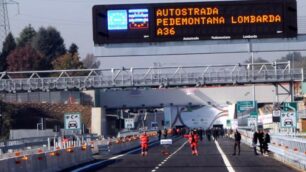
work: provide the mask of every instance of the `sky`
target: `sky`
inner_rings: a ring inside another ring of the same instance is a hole
[[[14,36],[18,36],[22,29],[26,26],[30,24],[37,30],[42,26],[53,26],[59,30],[63,38],[64,38],[66,47],[69,47],[71,43],[75,43],[79,46],[79,50],[81,57],[85,57],[86,54],[94,52],[93,38],[92,33],[92,9],[93,5],[102,4],[142,3],[155,2],[186,2],[187,0],[16,0],[19,4],[19,13],[17,5],[9,5],[10,27]],[[244,61],[251,56],[245,53],[243,54],[228,54],[206,55],[196,55],[188,57],[184,56],[142,57],[130,57],[100,58],[102,68],[136,67],[146,67],[153,66],[154,63],[159,63],[164,66],[190,65],[225,64],[231,63],[232,64]],[[306,9],[306,0],[298,0],[298,16],[299,28],[302,33],[306,33]],[[271,61],[284,55],[287,53],[277,53],[256,53],[254,57],[262,57]],[[200,0],[188,0],[190,1],[198,1]]]

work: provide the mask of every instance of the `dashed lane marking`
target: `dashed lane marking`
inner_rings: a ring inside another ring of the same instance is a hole
[[[117,159],[119,158],[135,152],[140,151],[140,148],[136,148],[136,149],[130,151],[126,153],[115,156],[110,158],[106,160],[100,161],[84,166],[74,170],[71,172],[80,172],[94,167],[102,164],[111,160]],[[153,142],[148,145],[150,146],[160,143],[158,142]]]
[[[181,145],[178,149],[166,158],[159,164],[157,164],[159,165],[155,167],[151,172],[155,172],[164,164],[174,155],[179,151],[186,145],[187,141]]]

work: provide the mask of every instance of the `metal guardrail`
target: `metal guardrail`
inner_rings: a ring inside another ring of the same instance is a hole
[[[0,153],[6,152],[11,149],[12,150],[24,150],[28,148],[26,147],[40,147],[48,144],[48,139],[53,140],[57,140],[58,138],[58,136],[47,136],[43,137],[36,137],[17,139],[13,139],[1,142],[0,143]],[[97,138],[97,137],[89,135],[78,136],[72,135],[65,135],[65,137],[69,138],[73,137],[78,138],[76,137],[82,138],[86,140],[96,140]]]
[[[49,137],[33,137],[31,138],[27,138],[19,139],[9,140],[2,142],[0,142],[0,148],[7,147],[24,147],[34,145],[37,143],[46,143]]]
[[[91,69],[69,70],[35,71],[7,72],[0,72],[0,91],[12,92],[23,91],[44,91],[57,90],[80,89],[80,90],[96,88],[107,88],[140,87],[161,87],[184,86],[198,86],[216,84],[229,84],[270,83],[280,82],[303,81],[303,69],[291,69],[290,62],[276,62],[272,63],[263,63],[228,65],[189,66],[167,67],[133,68],[111,69]]]
[[[269,145],[269,150],[273,152],[275,154],[282,156],[283,158],[299,164],[301,168],[306,169],[306,138],[298,137],[287,136],[285,135],[271,134],[271,142]],[[242,136],[242,142],[250,146],[252,146],[252,142],[253,132],[244,130],[239,130]]]
[[[89,145],[93,147],[98,144],[105,144],[109,142],[109,140],[114,140],[112,139],[107,140],[107,139],[98,140],[97,137],[85,135],[81,137],[83,138],[78,137],[75,141],[70,140],[64,142],[62,137],[43,137],[27,138],[23,139],[9,140],[5,142],[1,142],[0,145],[0,160],[3,159],[7,158],[14,157],[16,152],[20,152],[24,155],[29,155],[37,153],[37,150],[41,150],[45,152],[47,151],[59,149],[65,149],[72,146],[80,146],[83,144]],[[2,151],[5,150],[5,152]]]

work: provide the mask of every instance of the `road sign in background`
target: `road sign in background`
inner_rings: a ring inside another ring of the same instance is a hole
[[[281,113],[281,118],[280,123],[281,121],[281,127],[284,128],[296,128],[297,126],[297,103],[295,102],[285,102],[281,108],[282,108]]]
[[[273,113],[273,117],[280,117],[280,110],[274,110]]]
[[[248,126],[248,118],[252,117],[257,119],[258,117],[258,109],[257,102],[255,101],[238,101],[236,105],[237,112],[238,126]]]
[[[279,110],[274,110],[272,114],[273,123],[274,122],[280,122],[281,111]]]
[[[134,128],[134,119],[132,118],[127,118],[126,120],[125,118],[125,122],[124,125],[125,123],[125,127],[126,129],[130,129]]]
[[[226,122],[227,127],[232,127],[232,123],[230,119],[227,119]]]
[[[248,117],[248,127],[249,127],[255,130],[257,127],[257,118],[250,117],[249,119]]]
[[[81,114],[78,112],[68,112],[70,113],[65,113],[64,118],[65,129],[72,130],[77,130],[81,129]]]

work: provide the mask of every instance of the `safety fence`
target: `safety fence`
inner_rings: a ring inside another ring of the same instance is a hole
[[[283,135],[273,134],[271,134],[271,141],[269,145],[269,150],[273,153],[274,157],[283,162],[286,163],[293,165],[298,168],[304,170],[306,170],[306,139],[301,137],[295,137]],[[241,134],[242,138],[242,142],[250,146],[253,146],[252,139],[253,141],[253,134],[255,134],[251,131],[243,130],[238,130]]]

